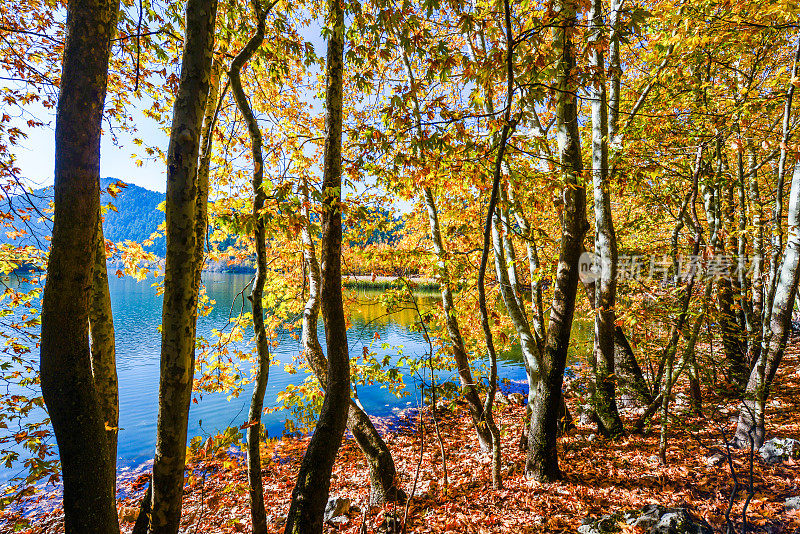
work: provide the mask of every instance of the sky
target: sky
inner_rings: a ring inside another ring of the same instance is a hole
[[[116,145],[107,131],[108,123],[104,122],[104,133],[101,143],[101,161],[100,176],[116,178],[154,191],[166,192],[166,166],[162,160],[149,160],[144,157],[144,149],[135,145],[132,136],[124,132],[118,131]],[[26,111],[44,123],[43,127],[29,128],[22,119],[16,125],[29,135],[12,149],[23,177],[34,187],[52,185],[54,173],[54,151],[55,109],[46,109],[31,103],[26,107]],[[127,111],[132,116],[139,131],[136,135],[145,140],[145,144],[159,147],[166,153],[169,141],[168,135],[163,131],[154,120],[146,116],[142,112],[147,106],[147,102],[134,100]],[[325,42],[321,36],[321,26],[313,24],[302,32],[305,39],[313,44],[315,50],[318,55],[325,55]],[[141,167],[136,166],[132,154],[138,154],[143,162]],[[315,95],[309,94],[308,99],[315,100]]]
[[[156,191],[164,192],[166,188],[166,167],[161,160],[145,160],[142,167],[137,167],[131,155],[138,147],[132,141],[132,137],[124,132],[119,132],[116,146],[110,135],[103,135],[101,143],[101,177],[112,177]],[[52,185],[54,172],[54,144],[55,110],[29,109],[31,113],[47,124],[42,127],[27,130],[28,138],[22,141],[13,151],[17,159],[17,166],[22,170],[22,174],[33,187]],[[140,130],[139,135],[152,145],[161,147],[166,151],[169,137],[157,127],[155,121],[143,115],[140,108],[130,111]]]

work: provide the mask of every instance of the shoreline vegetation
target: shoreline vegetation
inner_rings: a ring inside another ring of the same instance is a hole
[[[691,415],[685,380],[676,390],[677,411],[687,418],[683,426],[675,428],[668,454],[675,460],[665,467],[658,462],[659,436],[657,426],[612,442],[596,435],[593,423],[579,417],[561,442],[565,475],[562,481],[544,484],[525,479],[523,468],[526,454],[514,446],[523,425],[522,385],[506,384],[498,398],[497,414],[507,455],[503,468],[506,486],[500,490],[491,489],[491,455],[481,451],[471,433],[469,411],[461,398],[438,401],[435,413],[430,405],[405,409],[388,418],[372,418],[394,454],[402,487],[411,495],[407,513],[402,504],[370,505],[366,463],[351,434],[347,433],[333,470],[330,497],[340,504],[347,500],[346,512],[325,524],[325,533],[393,532],[386,525],[404,523],[409,533],[514,532],[576,532],[583,520],[654,504],[682,507],[711,524],[716,531],[725,531],[725,515],[741,518],[747,494],[748,474],[752,469],[752,494],[746,511],[751,532],[793,532],[800,527],[800,511],[787,509],[784,498],[794,495],[800,482],[796,459],[770,465],[748,450],[727,449],[723,438],[731,436],[738,404],[735,399],[709,398],[706,418]],[[189,448],[181,528],[183,532],[224,533],[249,532],[246,467],[244,453],[218,437],[194,440]],[[308,435],[268,439],[261,444],[268,533],[283,532],[295,473],[308,442]],[[800,423],[794,418],[800,408],[800,338],[792,339],[767,415],[771,436],[800,439]],[[118,508],[122,533],[131,532],[149,477],[148,473],[118,480]],[[63,533],[63,511],[57,506],[28,519],[32,525],[17,531],[26,534]],[[566,401],[572,413],[581,413],[581,398],[572,391]],[[629,407],[619,410],[627,423],[636,418],[643,407]],[[732,468],[737,475],[739,488],[732,497]],[[434,416],[441,432],[441,448],[434,430]],[[444,465],[448,472],[448,486],[444,486]]]

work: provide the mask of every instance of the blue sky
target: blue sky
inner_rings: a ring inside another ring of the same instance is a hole
[[[166,167],[160,160],[152,161],[145,161],[143,167],[137,167],[131,155],[138,147],[132,141],[132,137],[124,132],[118,132],[119,146],[115,146],[110,135],[103,135],[101,147],[101,176],[118,178],[155,191],[164,192],[166,187]],[[55,110],[35,109],[31,105],[28,110],[47,125],[32,129],[26,128],[28,137],[12,150],[17,158],[17,166],[21,168],[23,176],[34,186],[52,185],[53,181],[54,165],[54,140]],[[140,110],[130,110],[142,135],[152,145],[160,146],[166,151],[168,140],[167,135],[157,127],[155,121],[143,115]]]
[[[143,149],[133,144],[133,136],[117,130],[117,145],[113,141],[112,137],[104,130],[101,147],[101,177],[112,177],[156,191],[164,192],[166,188],[166,166],[161,160],[145,160]],[[47,124],[38,128],[29,128],[23,119],[15,124],[28,134],[28,138],[12,149],[23,177],[34,187],[52,185],[54,170],[54,143],[55,109],[46,109],[35,104],[26,105],[26,112]],[[166,153],[169,140],[167,134],[159,128],[156,122],[142,113],[147,103],[134,101],[127,111],[134,119],[136,125],[139,130],[136,136],[145,140],[145,144],[159,147]],[[318,55],[325,55],[326,44],[321,35],[321,25],[317,22],[303,29],[303,38],[312,43]],[[143,166],[137,168],[132,154],[137,154],[144,162]],[[306,96],[311,100],[315,100],[315,95],[311,94]],[[104,128],[108,128],[108,123],[104,121]]]

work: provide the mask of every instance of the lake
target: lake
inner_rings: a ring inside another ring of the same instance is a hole
[[[160,347],[161,299],[151,285],[153,278],[140,282],[128,277],[118,278],[112,275],[109,280],[116,335],[120,406],[118,461],[121,471],[135,471],[153,457],[157,422]],[[351,356],[359,356],[378,332],[381,341],[370,346],[378,358],[389,354],[395,362],[399,346],[406,355],[426,355],[429,348],[421,333],[411,329],[417,316],[410,309],[389,315],[377,299],[381,291],[346,290],[351,325],[347,333]],[[229,399],[226,393],[205,393],[191,404],[188,433],[189,437],[212,435],[231,426],[239,426],[246,422],[251,387],[249,384],[241,396]],[[227,323],[232,302],[238,297],[236,311],[241,307],[241,292],[252,276],[247,274],[203,273],[208,296],[217,303],[210,315],[198,319],[198,334],[212,340],[212,329],[222,329]],[[411,395],[400,398],[379,385],[358,387],[359,399],[370,416],[389,417],[398,410],[419,405],[414,376],[405,376],[406,391]],[[287,373],[283,364],[288,363],[301,352],[301,342],[289,335],[281,335],[279,345],[272,350],[272,356],[282,363],[271,367],[265,402],[267,408],[277,406],[276,395],[289,384],[301,384],[306,376],[304,371]],[[523,387],[526,375],[519,351],[501,355],[499,363],[499,378],[512,380]],[[284,431],[289,410],[264,414],[263,422],[270,437],[280,436]],[[577,323],[572,349],[585,350],[580,344],[591,339],[591,324]],[[421,309],[441,305],[436,293],[418,295],[417,299]],[[440,379],[456,379],[454,372],[439,372]],[[0,484],[14,474],[0,470]],[[324,348],[324,334],[320,320],[320,339]],[[242,370],[249,372],[250,363],[245,363]],[[474,367],[486,362],[474,362]]]

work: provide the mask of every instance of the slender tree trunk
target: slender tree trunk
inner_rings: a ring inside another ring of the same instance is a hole
[[[167,164],[166,227],[167,240],[162,321],[162,341],[156,450],[153,468],[150,531],[159,534],[176,534],[179,528],[183,491],[188,418],[194,372],[194,355],[199,283],[196,266],[198,250],[197,221],[198,190],[197,185],[198,159],[204,113],[210,85],[217,1],[188,0],[186,11],[186,31],[179,88],[174,105]]]
[[[261,420],[265,393],[268,382],[270,362],[269,342],[264,320],[263,296],[267,273],[266,231],[264,219],[266,195],[263,185],[264,176],[261,131],[243,88],[241,80],[241,69],[253,56],[264,40],[266,15],[273,4],[264,10],[259,0],[253,0],[252,4],[257,23],[257,31],[232,61],[229,76],[235,100],[248,128],[253,162],[252,184],[253,188],[253,238],[256,256],[256,271],[249,299],[251,303],[257,362],[256,374],[249,409],[247,433],[247,465],[249,496],[253,534],[266,534],[267,524],[261,468],[261,457],[260,450],[262,425]]]
[[[369,463],[371,492],[370,503],[377,505],[392,502],[404,501],[407,495],[399,486],[394,460],[385,442],[375,428],[366,412],[353,399],[349,400],[347,426]],[[318,339],[317,332],[319,309],[319,295],[321,276],[313,241],[310,231],[309,199],[306,185],[303,214],[304,222],[302,233],[304,252],[304,259],[308,274],[309,286],[309,296],[304,309],[302,327],[302,342],[309,366],[324,389],[327,384],[327,371],[328,363]]]
[[[788,210],[788,239],[778,276],[770,320],[771,335],[755,366],[751,372],[743,402],[741,406],[734,443],[739,447],[749,447],[752,442],[755,448],[760,448],[765,438],[765,408],[771,385],[784,353],[790,329],[791,315],[800,275],[800,162],[796,162],[794,168]]]
[[[782,226],[783,210],[783,199],[788,148],[791,131],[791,117],[795,85],[790,83],[787,90],[782,121],[782,136],[777,178],[775,202],[773,212],[773,227],[769,277],[765,292],[764,304],[762,311],[762,352],[768,351],[771,343],[772,310],[778,282],[781,254],[783,250],[783,230]],[[800,63],[800,40],[798,40],[790,79],[796,79],[798,72],[798,63]]]
[[[493,218],[492,230],[495,271],[505,307],[519,338],[528,379],[530,393],[535,391],[541,376],[541,356],[526,316],[524,308],[520,308],[518,297],[515,293],[514,285],[509,276],[509,268],[505,251],[503,235],[509,229],[504,225],[501,213],[502,208],[498,207]],[[529,405],[533,398],[529,394]]]
[[[763,268],[764,246],[764,223],[763,210],[758,183],[756,150],[751,141],[748,145],[748,156],[749,192],[752,214],[752,223],[755,229],[753,238],[752,281],[751,285],[752,299],[752,320],[748,333],[749,338],[747,359],[751,372],[754,364],[759,358],[761,352],[762,332],[760,321],[763,315],[764,297]]]
[[[454,304],[452,292],[452,286],[447,265],[447,255],[441,235],[439,219],[434,197],[430,188],[424,186],[422,198],[426,207],[433,245],[438,260],[439,280],[443,308],[447,330],[457,368],[462,393],[467,403],[478,437],[481,449],[486,451],[491,450],[492,439],[490,431],[486,423],[483,408],[477,388],[470,369],[469,360],[462,338]]]
[[[734,213],[732,184],[720,184],[716,193],[719,198],[717,205],[719,214],[717,234],[717,244],[715,251],[723,261],[722,267],[727,267],[727,272],[719,277],[717,284],[718,292],[719,321],[722,341],[731,383],[738,391],[743,391],[747,380],[748,370],[745,360],[742,331],[739,327],[734,297],[737,293],[733,265],[724,264],[736,256],[735,233],[732,229]],[[721,162],[721,141],[717,140],[717,156],[720,160],[718,180],[722,181],[724,168]]]
[[[498,210],[502,231],[500,234],[505,260],[507,274],[511,290],[517,305],[527,324],[528,322],[527,314],[525,312],[526,306],[524,301],[517,270],[517,262],[516,253],[511,235],[513,232],[513,227],[510,222],[510,209],[507,188],[501,186],[501,203]]]
[[[484,227],[483,244],[478,280],[478,293],[482,327],[490,360],[489,388],[484,405],[484,411],[487,423],[492,434],[492,474],[493,486],[496,490],[503,487],[501,468],[502,460],[500,433],[493,417],[493,403],[497,388],[497,358],[489,319],[484,282],[487,267],[493,220],[499,197],[501,174],[506,146],[510,135],[514,127],[511,120],[511,113],[514,97],[514,70],[513,57],[514,41],[511,24],[510,0],[503,0],[506,36],[506,51],[505,58],[507,90],[506,95],[506,106],[503,115],[503,126],[497,142],[497,155],[494,163],[492,189]]]
[[[535,236],[532,228],[521,207],[514,192],[513,183],[509,183],[509,202],[516,221],[521,230],[522,235],[525,240],[528,259],[531,295],[531,327],[539,354],[543,351],[546,334],[544,324],[544,312],[542,294],[540,264]]]
[[[327,387],[319,419],[303,459],[293,493],[285,530],[286,534],[310,534],[322,532],[324,512],[328,497],[331,472],[346,426],[350,395],[349,356],[346,326],[342,300],[341,259],[342,225],[341,192],[342,154],[342,101],[344,58],[344,16],[342,4],[335,0],[328,1],[328,14],[332,25],[328,39],[326,77],[326,121],[322,192],[322,238],[321,253],[322,261],[321,308],[325,326],[328,360]]]
[[[737,155],[737,178],[738,216],[738,237],[736,253],[736,278],[739,290],[738,297],[738,315],[739,327],[742,334],[742,350],[745,357],[749,353],[752,340],[750,336],[752,329],[753,322],[750,284],[745,267],[748,247],[748,237],[747,228],[748,224],[747,207],[747,189],[744,154],[740,151]]]
[[[497,280],[506,311],[519,338],[529,387],[525,421],[529,420],[535,396],[541,376],[541,354],[534,331],[532,330],[514,280],[511,276],[512,269],[508,261],[514,254],[509,254],[506,233],[510,230],[507,221],[502,215],[503,208],[499,206],[494,213],[492,228],[493,254]],[[527,432],[523,431],[520,441],[520,448],[525,451],[528,443]]]
[[[117,1],[72,1],[68,4],[65,42],[55,131],[55,165],[54,222],[45,289],[43,297],[40,366],[42,392],[58,445],[63,481],[63,502],[66,533],[119,533],[119,527],[116,513],[113,453],[105,423],[107,414],[101,395],[107,394],[107,376],[97,387],[94,380],[89,337],[90,299],[97,248],[101,127],[106,91],[111,42],[115,34],[119,5]]]
[[[571,329],[574,314],[577,286],[579,279],[579,261],[583,239],[588,227],[585,213],[586,191],[581,175],[583,171],[577,111],[575,70],[576,64],[571,36],[577,23],[576,6],[572,0],[563,0],[555,4],[554,41],[558,56],[557,77],[557,132],[561,169],[564,179],[562,237],[553,299],[542,362],[542,379],[537,390],[531,418],[526,473],[541,482],[560,478],[557,454],[558,413]]]
[[[485,420],[480,396],[472,376],[468,357],[460,330],[453,301],[452,288],[447,261],[447,254],[441,234],[440,223],[434,195],[430,187],[424,185],[421,189],[421,197],[427,213],[431,239],[438,264],[438,277],[446,326],[457,368],[462,393],[467,403],[478,437],[479,444],[482,450],[487,451],[491,449],[492,437]],[[422,140],[423,134],[420,104],[415,92],[411,92],[414,106],[415,125],[418,136]],[[404,52],[403,59],[409,82],[413,87],[415,83],[414,71],[408,54]]]
[[[600,262],[601,269],[599,279],[596,283],[594,346],[592,359],[594,375],[593,394],[594,408],[598,418],[600,431],[608,437],[615,438],[624,434],[622,422],[616,405],[616,383],[614,361],[616,315],[615,310],[617,279],[617,246],[611,206],[608,166],[608,126],[605,69],[605,62],[601,47],[604,22],[602,0],[593,0],[590,14],[591,24],[591,44],[595,45],[591,52],[590,67],[594,69],[594,78],[591,90],[592,128],[592,165],[595,223],[595,252]]]
[[[116,364],[115,335],[109,287],[104,235],[102,225],[102,217],[98,217],[98,222],[94,242],[94,262],[89,314],[91,341],[91,363],[92,373],[107,433],[110,476],[116,482],[116,464],[119,411],[119,397]]]

